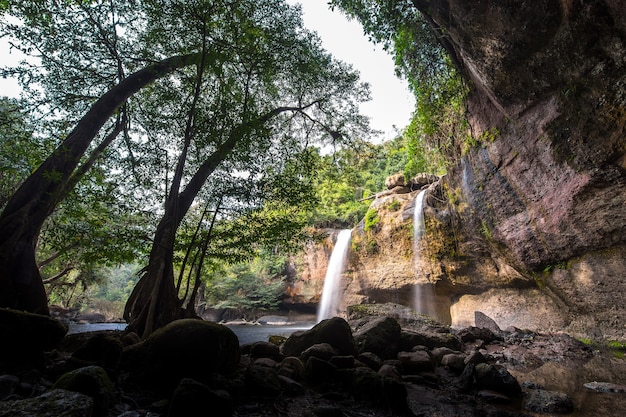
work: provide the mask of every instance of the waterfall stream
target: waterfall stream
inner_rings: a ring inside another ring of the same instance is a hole
[[[339,285],[344,268],[344,266],[350,244],[352,231],[349,229],[341,231],[338,235],[329,262],[327,269],[323,286],[323,290],[318,310],[317,319],[318,322],[325,319],[333,317],[337,315],[340,301],[339,292]]]
[[[425,232],[424,215],[423,209],[426,190],[422,190],[415,198],[413,224],[414,233],[413,238],[414,239],[413,250],[415,274],[419,274],[421,244],[422,238]],[[431,283],[423,284],[418,282],[415,286],[414,291],[414,311],[436,317],[436,308],[434,300],[434,291]]]

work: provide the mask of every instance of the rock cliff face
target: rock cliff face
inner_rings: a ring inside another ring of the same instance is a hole
[[[527,288],[513,305],[533,307],[537,290],[549,296],[554,312],[546,317],[554,319],[542,326],[593,336],[624,339],[626,335],[624,292],[626,288],[626,94],[626,3],[622,1],[547,1],[542,3],[445,0],[425,2],[415,0],[415,4],[432,18],[435,25],[445,29],[446,41],[475,87],[468,101],[468,116],[475,139],[496,128],[498,132],[494,141],[472,151],[450,170],[445,186],[447,193],[459,197],[453,208],[462,239],[460,246],[478,246],[498,264],[506,264],[516,272],[516,284],[505,288]],[[460,296],[453,306],[457,318],[469,317],[477,305],[498,304],[491,289],[479,294]],[[503,296],[497,316],[511,310],[513,297]],[[481,287],[503,288],[500,282],[487,274]]]
[[[323,288],[325,276],[329,261],[339,230],[329,229],[318,230],[319,239],[309,241],[301,252],[292,259],[288,267],[287,287],[285,297],[282,301],[282,307],[288,310],[295,310],[308,313],[315,313]]]
[[[475,309],[487,313],[502,327],[512,325],[540,330],[562,330],[585,337],[626,340],[626,158],[626,2],[619,0],[594,1],[550,0],[544,2],[439,0],[413,2],[441,32],[443,41],[473,86],[466,109],[472,136],[481,144],[464,155],[436,185],[431,186],[425,203],[426,233],[417,266],[413,262],[411,225],[415,192],[380,197],[374,203],[381,220],[374,228],[363,225],[355,231],[350,269],[346,275],[346,303],[391,301],[411,305],[413,283],[432,283],[444,317],[457,325],[473,324]]]

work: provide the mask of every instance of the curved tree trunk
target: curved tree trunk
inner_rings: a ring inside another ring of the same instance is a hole
[[[183,191],[175,196],[170,196],[164,216],[157,227],[148,264],[143,275],[133,290],[125,306],[124,319],[129,323],[127,330],[137,333],[140,337],[145,338],[155,330],[177,319],[187,316],[192,312],[183,312],[182,303],[178,296],[174,282],[173,265],[173,254],[175,237],[179,226],[194,200],[210,175],[231,152],[244,137],[251,134],[255,129],[262,126],[274,116],[287,111],[301,111],[309,106],[303,107],[279,107],[252,121],[240,126],[232,131],[227,140],[218,147],[203,163],[195,173]]]
[[[67,186],[82,157],[103,125],[128,98],[153,81],[170,73],[177,69],[198,62],[198,53],[170,58],[151,65],[130,75],[96,101],[70,134],[9,199],[0,217],[0,307],[6,307],[44,314],[48,314],[47,300],[40,274],[35,264],[35,243],[40,230],[47,217],[51,214],[58,203],[64,199],[72,187]]]

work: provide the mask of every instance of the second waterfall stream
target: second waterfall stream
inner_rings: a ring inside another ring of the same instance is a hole
[[[414,224],[414,244],[413,248],[414,254],[414,266],[416,276],[420,271],[420,253],[423,236],[425,232],[424,215],[424,198],[427,190],[421,190],[415,199],[414,216],[413,220]],[[436,310],[434,298],[434,292],[432,284],[428,283],[416,283],[414,290],[414,303],[413,307],[416,312],[436,317]]]
[[[317,315],[317,322],[336,316],[339,309],[339,304],[341,300],[339,292],[339,286],[344,269],[351,240],[352,231],[348,228],[339,232],[329,262],[326,273],[321,297]]]

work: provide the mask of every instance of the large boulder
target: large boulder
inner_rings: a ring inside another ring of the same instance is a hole
[[[401,332],[401,328],[397,321],[390,317],[380,317],[372,320],[356,331],[354,335],[354,339],[359,353],[366,352],[371,352],[383,359],[395,358],[399,350]]]
[[[282,353],[286,356],[300,356],[303,351],[316,344],[327,343],[336,349],[339,354],[344,355],[348,355],[355,354],[356,350],[351,328],[347,322],[341,318],[335,317],[320,322],[311,329],[307,331],[297,332],[290,336],[281,347]]]
[[[475,366],[474,375],[477,387],[481,389],[491,390],[512,396],[519,396],[521,393],[521,387],[515,378],[504,368],[500,368],[484,363],[480,363]]]
[[[191,378],[200,382],[207,382],[213,372],[228,374],[234,372],[240,360],[240,352],[238,338],[228,327],[214,323],[195,319],[186,319],[173,322],[151,334],[145,341],[128,347],[123,351],[121,368],[131,371],[131,375],[154,389],[169,392],[174,389],[182,378]]]
[[[24,361],[38,361],[42,352],[54,349],[60,342],[67,332],[67,328],[59,321],[48,316],[41,315],[8,309],[0,308],[0,333],[2,340],[0,344],[0,362],[9,361],[5,364],[8,368],[17,367]]]

